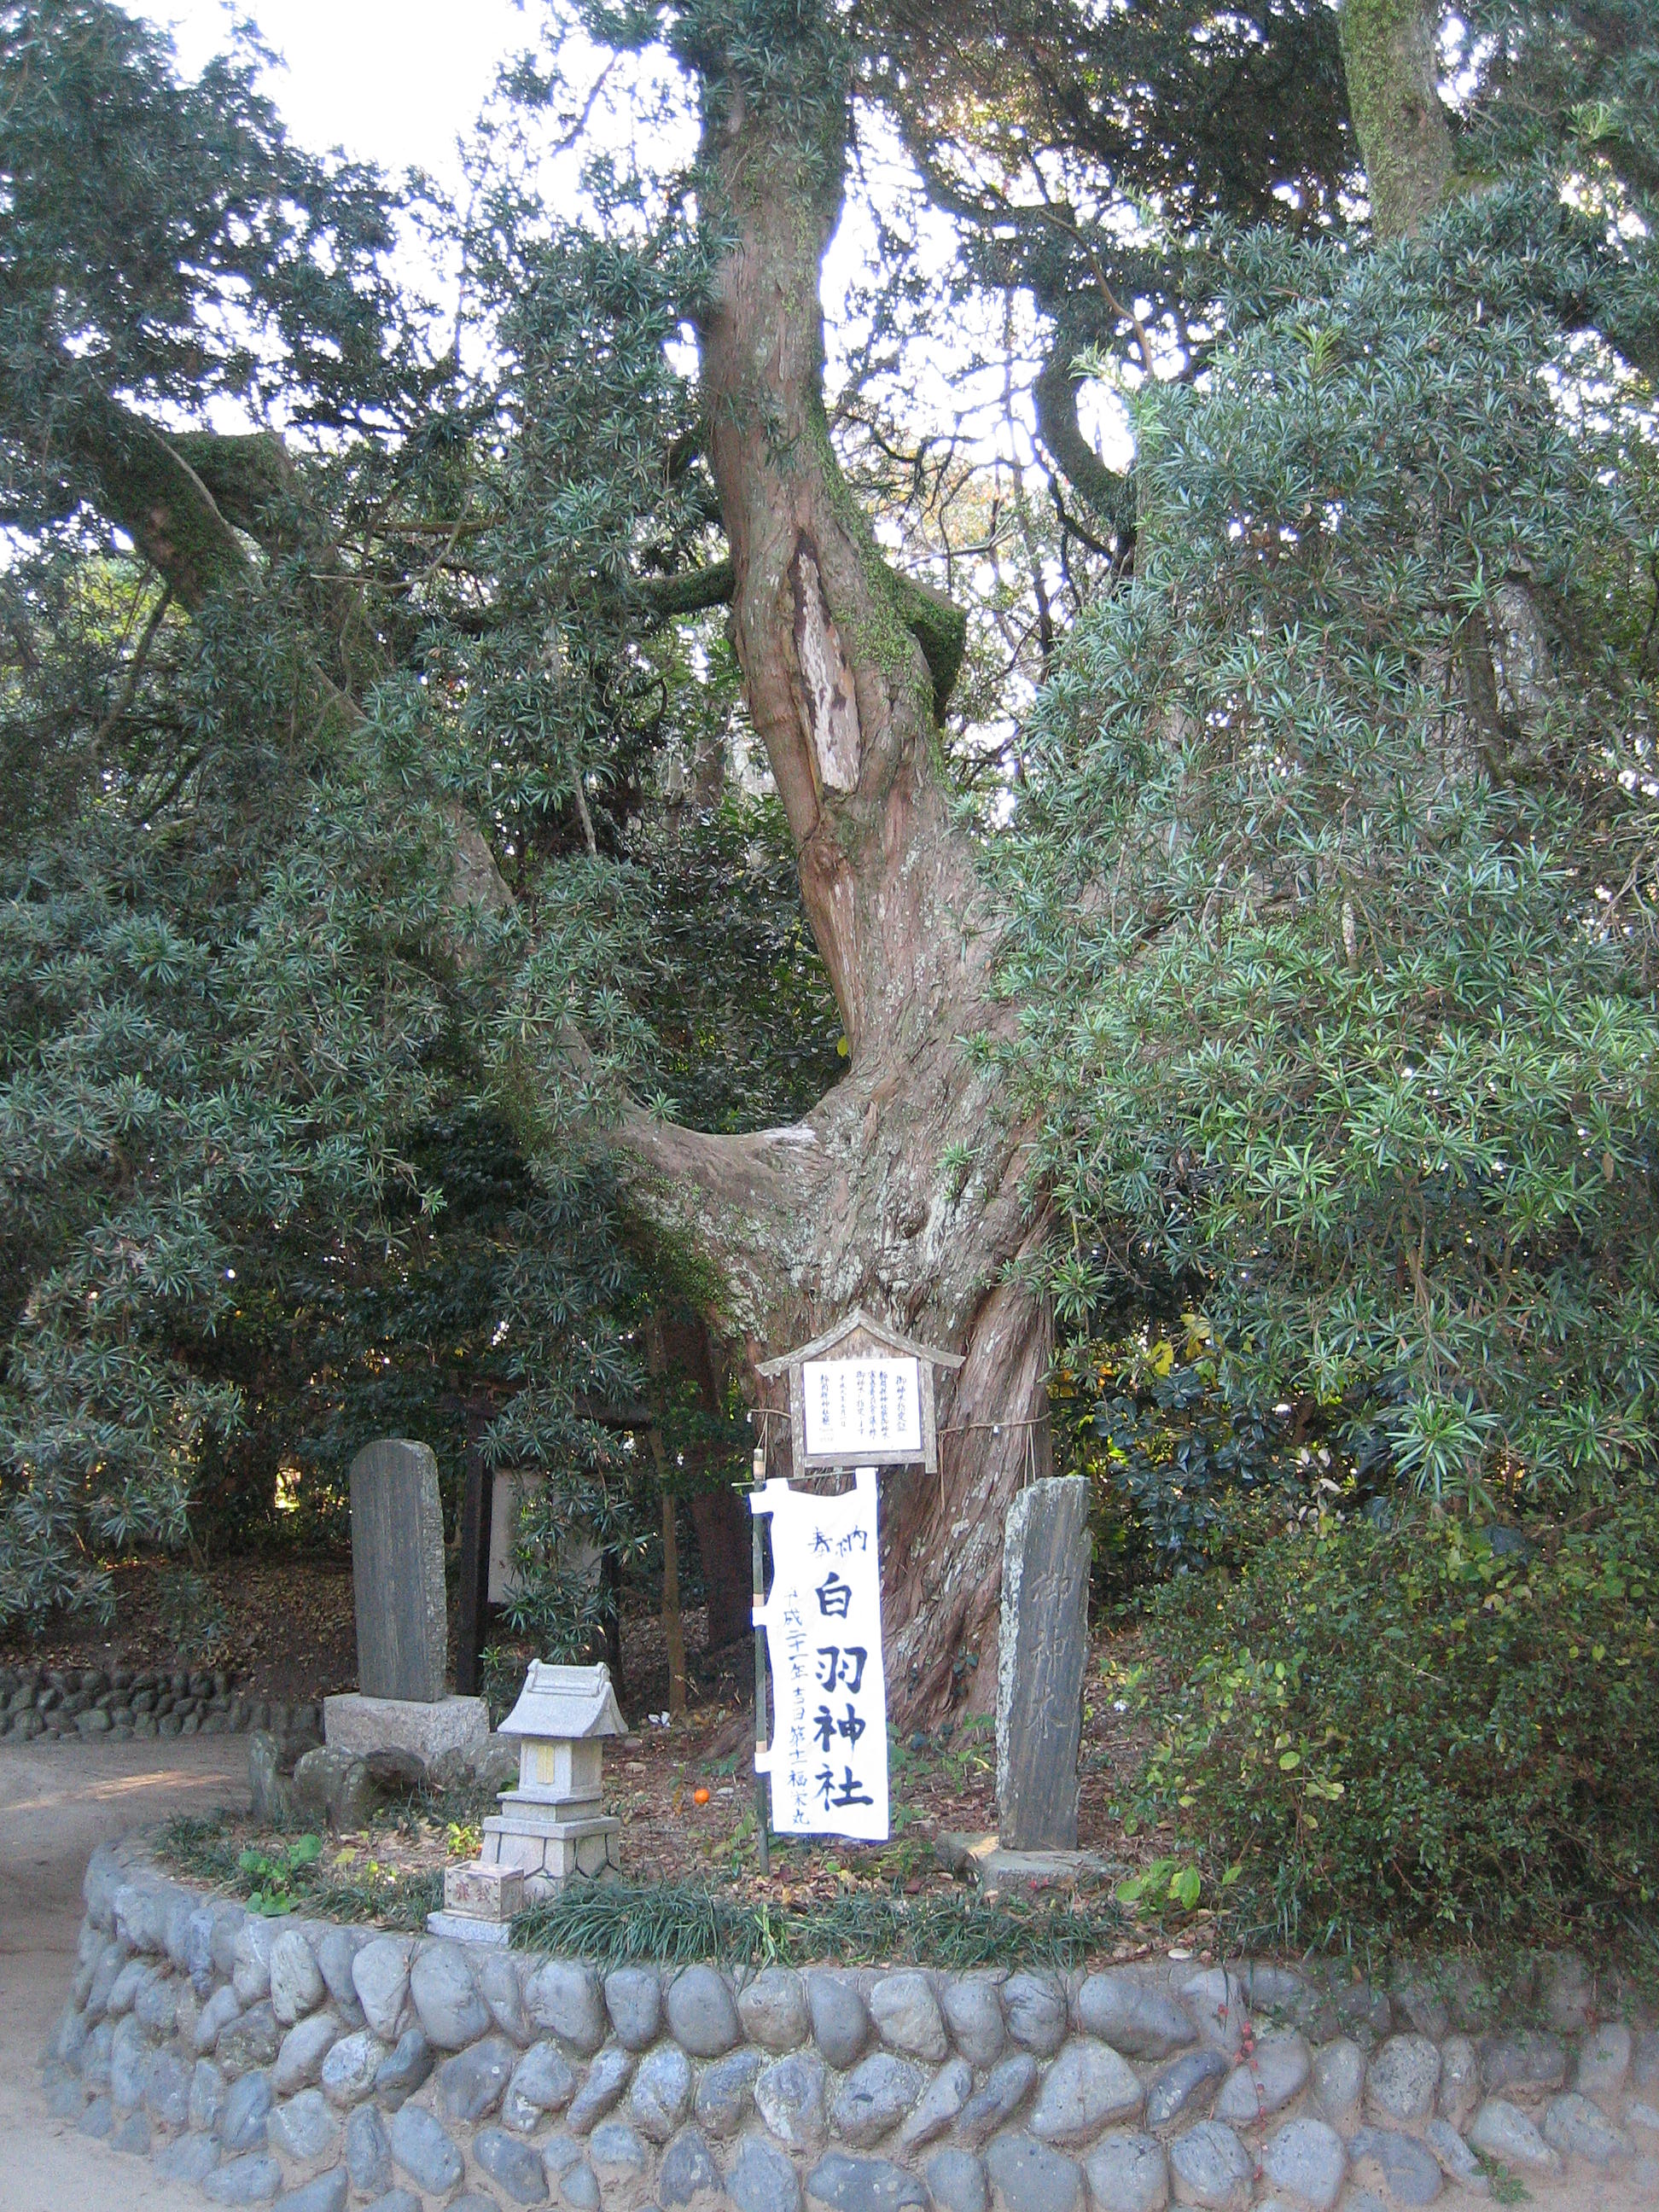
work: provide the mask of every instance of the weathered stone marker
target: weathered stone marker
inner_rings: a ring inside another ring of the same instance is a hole
[[[442,1524],[435,1456],[428,1445],[403,1440],[380,1440],[359,1451],[350,1470],[355,1603],[360,1689],[324,1699],[325,1735],[330,1750],[365,1758],[380,1752],[411,1752],[428,1767],[447,1753],[469,1759],[483,1751],[489,1738],[488,1706],[477,1696],[446,1696],[447,1620]]]
[[[1075,1476],[1040,1480],[1022,1491],[1011,1505],[1006,1523],[997,1713],[999,1840],[1003,1850],[1033,1851],[1076,1849],[1078,1832],[1078,1771],[1084,1671],[1086,1659],[1090,1555],[1088,1479]]]
[[[353,1566],[360,1695],[431,1704],[444,1698],[447,1638],[442,1520],[435,1455],[426,1444],[388,1438],[367,1445],[355,1456],[350,1471]]]

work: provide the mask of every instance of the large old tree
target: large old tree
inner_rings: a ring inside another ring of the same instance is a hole
[[[597,248],[583,267],[611,317],[690,314],[701,352],[695,392],[663,391],[663,445],[629,483],[651,521],[615,602],[645,636],[682,613],[726,603],[744,696],[787,817],[805,907],[847,1039],[847,1072],[799,1119],[739,1134],[710,1134],[617,1097],[611,1052],[576,991],[526,1013],[522,985],[557,929],[489,780],[516,738],[484,732],[477,774],[434,780],[407,749],[391,779],[416,833],[447,848],[417,962],[477,1018],[458,1021],[526,1152],[556,1156],[584,1116],[605,1128],[629,1204],[666,1238],[716,1334],[747,1370],[859,1304],[965,1357],[942,1412],[942,1470],[884,1484],[890,1679],[901,1718],[990,1693],[1005,1506],[1021,1482],[1050,1465],[1046,1395],[1055,1332],[1043,1264],[1055,1218],[1030,1164],[1037,1109],[1016,1109],[1000,1069],[1019,1016],[1002,982],[1006,910],[987,887],[979,840],[960,818],[939,734],[963,645],[960,612],[889,562],[842,474],[825,412],[821,264],[842,213],[856,83],[879,91],[887,55],[905,130],[919,145],[977,89],[927,45],[912,11],[859,18],[820,0],[702,1],[656,15],[591,14],[623,44],[663,40],[696,87],[702,135],[693,184],[703,255],[659,256],[644,288]],[[449,611],[454,659],[430,656],[409,609],[555,481],[574,403],[526,374],[511,395],[515,455],[493,481],[489,515],[444,512],[445,456],[479,431],[453,399],[422,416],[453,364],[419,364],[377,290],[384,217],[367,185],[290,155],[241,80],[228,78],[179,103],[162,155],[174,181],[210,156],[197,224],[137,205],[131,300],[93,276],[79,298],[52,274],[65,238],[123,218],[107,195],[120,117],[102,115],[82,187],[105,204],[43,205],[64,163],[63,105],[39,111],[40,145],[13,172],[26,215],[10,270],[16,313],[0,376],[0,421],[57,526],[87,508],[118,526],[161,581],[153,627],[127,656],[134,683],[169,607],[210,629],[260,592],[283,592],[286,662],[259,679],[328,746],[386,723],[386,696],[417,665],[428,694],[521,702],[532,681],[550,688],[547,775],[591,857],[599,850],[583,775],[562,776],[559,718],[582,693],[568,648],[545,646],[549,569],[583,574],[584,550],[520,552],[520,613],[499,620],[507,587],[477,573]],[[423,514],[392,525],[374,488],[342,512],[273,433],[234,438],[175,427],[191,375],[189,317],[167,271],[186,267],[246,288],[289,349],[292,379],[334,441],[386,435],[428,470]],[[1415,233],[1457,186],[1453,130],[1434,82],[1435,15],[1409,0],[1347,0],[1340,20],[1347,93],[1382,240]],[[1146,319],[1177,313],[1184,258],[1206,213],[1271,213],[1273,164],[1206,187],[1202,146],[1172,167],[1197,179],[1179,246],[1134,310],[1109,284],[1110,210],[1139,189],[1134,125],[1102,157],[1104,108],[1054,128],[1060,158],[1094,166],[1099,253],[1071,210],[1059,222],[1100,291],[1083,317],[1075,268],[1053,277],[1057,325],[1156,363]],[[1320,70],[1283,162],[1306,222],[1332,221],[1346,140],[1322,15],[1263,21]],[[93,5],[5,11],[19,100],[37,40],[36,74],[87,98],[120,19]],[[1042,402],[1054,456],[1126,561],[1134,495],[1096,483],[1066,408],[1073,367],[1058,351]],[[1035,281],[1012,164],[962,210],[988,226],[1007,282]],[[1066,24],[1042,9],[1021,68],[1052,91]],[[1176,56],[1203,28],[1189,9],[1152,10]],[[710,484],[726,557],[713,557],[697,483]],[[558,338],[568,370],[599,346],[588,330]],[[1212,278],[1202,276],[1192,306],[1216,343]],[[388,586],[384,550],[401,527],[401,570]],[[1186,376],[1195,360],[1176,345],[1163,367]],[[1198,112],[1208,92],[1175,73]]]

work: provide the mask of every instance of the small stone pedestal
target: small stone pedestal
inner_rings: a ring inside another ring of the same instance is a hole
[[[513,1917],[525,1906],[524,1876],[519,1869],[476,1862],[446,1869],[444,1882],[445,1909],[428,1915],[428,1932],[464,1941],[507,1946]]]

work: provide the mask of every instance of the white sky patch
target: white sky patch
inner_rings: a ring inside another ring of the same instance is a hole
[[[250,15],[287,66],[263,85],[299,143],[319,153],[338,147],[353,158],[374,161],[392,173],[419,166],[459,197],[465,187],[458,141],[472,129],[502,63],[533,42],[534,18],[514,0],[470,0],[463,9],[448,0],[257,0],[234,10],[217,0],[149,0],[135,11],[173,33],[182,70],[191,77],[228,43],[234,15]]]
[[[474,133],[502,65],[539,44],[540,9],[514,0],[473,0],[462,10],[447,0],[254,0],[237,9],[221,0],[139,0],[137,12],[173,35],[181,71],[192,77],[229,42],[234,15],[251,15],[281,63],[262,82],[297,142],[317,153],[337,149],[396,175],[419,167],[464,208],[468,191],[462,144]],[[854,301],[878,259],[877,239],[865,191],[875,197],[929,277],[941,279],[957,254],[955,224],[928,203],[896,134],[877,110],[860,111],[856,168],[849,172],[847,210],[826,258],[823,285],[829,327],[829,383],[832,398],[867,336]],[[963,434],[967,449],[1030,465],[1035,426],[1028,386],[1038,366],[1039,337],[1028,311],[1018,332],[1013,408],[1007,409],[998,350],[998,302],[987,301],[979,327],[905,348],[900,410],[915,431]],[[1118,394],[1091,387],[1079,414],[1110,465],[1122,467],[1131,453],[1127,416]],[[433,257],[432,240],[410,228],[398,258],[413,288],[433,295],[453,316],[457,271]],[[605,100],[593,114],[591,143],[625,145],[636,121],[623,103]],[[574,198],[580,155],[556,161],[544,184],[552,204]],[[665,169],[689,150],[665,136],[661,158]],[[695,360],[689,331],[673,365],[690,371]],[[970,357],[988,364],[972,373]]]

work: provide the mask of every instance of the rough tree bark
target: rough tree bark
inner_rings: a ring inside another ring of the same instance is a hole
[[[1366,167],[1375,235],[1382,241],[1416,235],[1447,198],[1455,175],[1454,149],[1449,119],[1438,95],[1436,44],[1440,14],[1419,0],[1342,0],[1340,34],[1350,112]]]
[[[934,708],[951,634],[939,614],[888,569],[835,461],[823,410],[820,264],[840,214],[848,113],[833,33],[802,37],[787,96],[758,89],[727,55],[702,53],[704,177],[731,240],[700,330],[708,447],[734,568],[731,625],[750,708],[794,836],[805,908],[834,987],[851,1050],[848,1076],[797,1126],[739,1139],[705,1138],[632,1118],[626,1131],[648,1206],[720,1262],[725,1322],[757,1360],[813,1333],[856,1302],[966,1358],[941,1407],[941,1470],[884,1477],[884,1564],[890,1699],[900,1722],[938,1715],[959,1697],[982,1709],[993,1695],[1004,1512],[1023,1479],[1049,1467],[1045,1396],[1053,1331],[1045,1304],[1004,1273],[1046,1237],[1046,1216],[1022,1188],[1023,1131],[1000,1113],[994,1078],[966,1048],[975,1033],[1000,1033],[1009,1017],[993,990],[997,934],[969,838],[953,824],[939,757]],[[788,1449],[781,1422],[768,1424],[775,1468]]]

